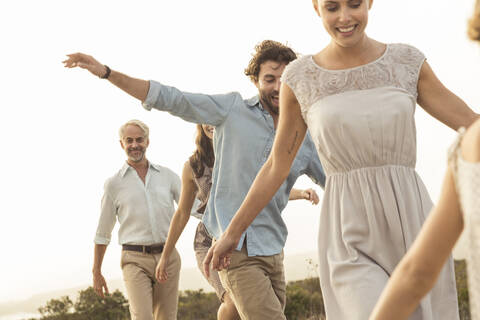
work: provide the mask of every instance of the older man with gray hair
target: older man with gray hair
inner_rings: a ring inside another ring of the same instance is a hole
[[[119,242],[122,246],[121,266],[125,285],[130,304],[130,311],[132,320],[174,320],[177,316],[179,271],[181,264],[180,257],[176,249],[169,258],[168,272],[170,276],[167,282],[160,284],[155,278],[155,268],[161,256],[172,216],[174,212],[174,201],[178,203],[181,185],[178,175],[169,169],[149,162],[145,155],[149,142],[149,128],[140,120],[130,120],[119,129],[121,147],[126,151],[127,160],[123,167],[114,175],[106,181],[101,206],[101,212],[95,239],[95,247],[93,273],[93,283],[96,293],[102,297],[109,291],[101,271],[101,267],[106,248],[110,241],[113,228],[117,219],[120,224],[118,234]]]

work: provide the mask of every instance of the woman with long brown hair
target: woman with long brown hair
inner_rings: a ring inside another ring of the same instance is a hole
[[[192,208],[196,197],[200,202],[197,211],[200,219],[204,212],[208,201],[211,187],[212,171],[215,159],[212,142],[214,131],[214,127],[209,125],[197,125],[197,132],[195,141],[196,145],[196,149],[184,166],[182,173],[182,188],[178,207],[171,222],[166,242],[162,256],[157,266],[156,275],[159,282],[163,282],[167,280],[168,276],[166,268],[170,256],[180,235],[188,222]],[[212,239],[202,222],[199,222],[195,235],[194,248],[199,269],[213,288],[221,302],[217,315],[218,319],[222,320],[227,319],[239,319],[239,315],[231,298],[222,285],[217,271],[210,270],[210,277],[206,276],[203,270],[203,260],[212,244]],[[290,195],[289,200],[303,199],[308,200],[315,204],[319,202],[318,194],[312,189],[301,190],[297,189],[292,189]]]

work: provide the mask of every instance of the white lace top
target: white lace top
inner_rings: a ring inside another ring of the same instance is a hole
[[[415,47],[404,44],[388,44],[383,55],[373,62],[354,68],[335,70],[326,69],[319,66],[314,62],[312,55],[306,55],[297,59],[288,65],[282,77],[282,81],[289,85],[294,92],[300,104],[304,119],[310,107],[317,101],[327,96],[355,90],[362,90],[380,87],[390,86],[404,89],[417,100],[417,85],[420,69],[425,59],[424,54]]]
[[[467,268],[469,295],[470,311],[472,319],[476,320],[480,319],[480,163],[473,163],[465,161],[461,155],[460,143],[466,129],[460,128],[457,139],[452,146],[449,153],[450,163],[453,165],[457,192],[462,210],[463,214],[465,230],[467,242]]]

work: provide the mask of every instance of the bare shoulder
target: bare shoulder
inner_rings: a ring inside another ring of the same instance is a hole
[[[189,160],[187,160],[184,164],[182,172],[182,176],[184,176],[186,174],[191,176],[192,174],[193,176],[193,170],[192,168]]]
[[[461,143],[462,156],[466,161],[473,162],[480,162],[480,117],[469,127],[464,136]]]
[[[189,160],[187,160],[184,164],[182,172],[182,182],[185,183],[193,183],[194,174]]]

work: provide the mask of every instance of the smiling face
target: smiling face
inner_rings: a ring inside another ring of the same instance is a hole
[[[278,115],[279,103],[280,78],[286,66],[286,63],[269,60],[260,65],[260,69],[258,77],[258,81],[254,82],[259,91],[260,100],[263,107],[266,107],[269,111],[275,115]]]
[[[322,18],[323,24],[326,30],[330,35],[335,43],[342,47],[353,47],[365,38],[365,31],[368,21],[368,11],[372,4],[373,0],[312,0],[316,13]]]
[[[120,141],[122,147],[125,151],[128,157],[128,162],[139,163],[145,159],[145,153],[149,143],[149,141],[144,132],[141,128],[135,125],[127,125],[124,130],[122,139]]]

